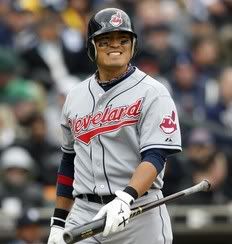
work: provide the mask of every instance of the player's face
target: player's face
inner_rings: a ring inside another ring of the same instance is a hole
[[[127,66],[131,58],[132,40],[131,36],[129,33],[119,31],[113,32],[100,35],[95,38],[95,42],[97,51],[97,65],[101,67],[109,68],[110,67],[114,68],[113,67],[117,68]]]

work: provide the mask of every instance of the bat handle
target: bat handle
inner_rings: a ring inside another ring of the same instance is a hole
[[[64,232],[63,237],[64,241],[68,244],[72,244],[79,241],[87,238],[102,232],[104,230],[105,222],[106,219],[105,218],[101,218],[85,224],[71,230],[67,231]]]

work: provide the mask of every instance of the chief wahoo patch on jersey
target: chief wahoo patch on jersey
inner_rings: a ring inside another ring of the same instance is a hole
[[[107,106],[103,111],[99,111],[95,113],[90,113],[83,117],[77,117],[73,119],[69,119],[69,124],[72,130],[75,139],[87,145],[89,144],[91,139],[98,135],[118,130],[122,127],[136,124],[139,120],[143,100],[142,98],[128,106],[124,106],[118,107]]]
[[[118,27],[119,26],[123,23],[123,19],[122,19],[120,11],[117,11],[115,15],[114,13],[111,17],[110,24],[115,27]]]
[[[176,117],[176,115],[174,111],[173,110],[171,115],[168,115],[164,116],[164,117],[161,122],[159,126],[165,134],[171,134],[177,130],[177,126],[175,121]]]

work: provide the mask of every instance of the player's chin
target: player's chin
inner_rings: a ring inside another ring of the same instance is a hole
[[[107,65],[108,67],[112,67],[113,69],[113,67],[118,68],[125,66],[126,64],[123,62],[117,61],[119,62],[113,61],[115,62],[108,62]]]
[[[128,64],[128,60],[124,58],[119,58],[115,57],[117,58],[112,58],[108,59],[106,63],[111,66],[114,66],[121,67],[127,64]]]

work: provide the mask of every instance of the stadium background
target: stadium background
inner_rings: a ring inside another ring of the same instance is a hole
[[[89,17],[93,12],[106,7],[119,7],[126,11],[133,20],[139,41],[139,51],[132,63],[166,85],[175,100],[179,112],[184,151],[177,156],[169,158],[166,171],[164,193],[167,195],[190,186],[206,178],[212,182],[212,192],[199,194],[167,204],[173,221],[174,244],[189,243],[231,244],[232,230],[232,79],[232,0],[226,0],[55,0],[0,0],[0,6],[0,214],[0,243],[12,243],[26,236],[32,241],[26,243],[45,243],[49,230],[49,219],[53,211],[55,195],[56,173],[60,160],[60,138],[59,117],[66,94],[72,87],[95,71],[96,67],[88,59],[85,48],[86,28]]]

